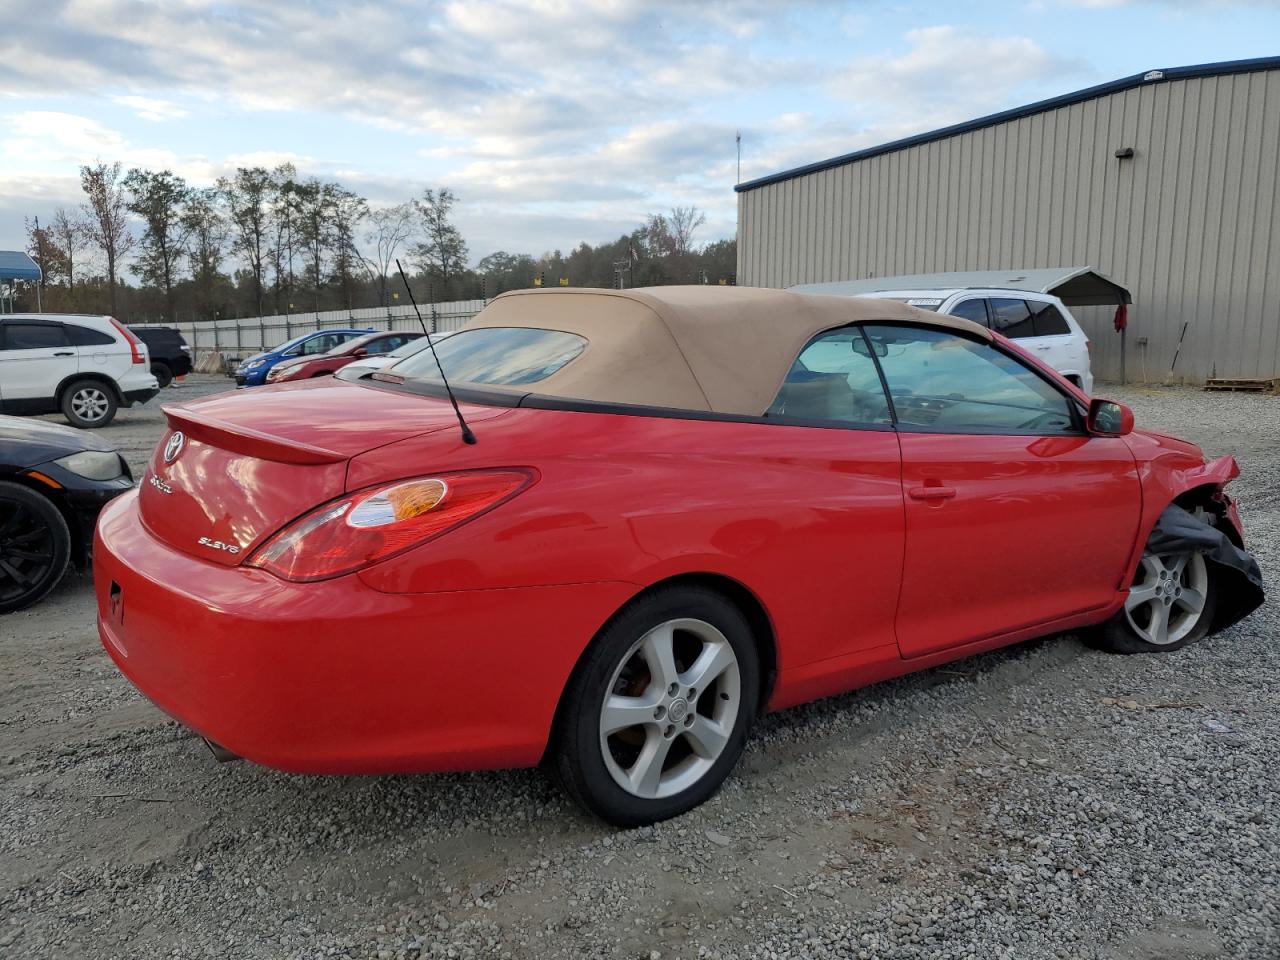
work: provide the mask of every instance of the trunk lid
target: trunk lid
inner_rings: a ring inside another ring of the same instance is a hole
[[[447,401],[326,379],[297,385],[224,394],[182,405],[163,407],[170,427],[155,449],[140,487],[140,509],[143,522],[156,537],[180,550],[226,566],[238,565],[271,534],[316,506],[345,492],[348,462],[358,454],[416,436],[452,430],[452,437],[440,436],[443,447],[463,446],[456,419]],[[479,422],[508,412],[501,408],[469,406],[464,409],[469,421]]]

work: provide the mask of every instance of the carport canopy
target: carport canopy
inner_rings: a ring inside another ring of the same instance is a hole
[[[0,250],[0,282],[23,281],[39,281],[41,277],[41,270],[32,258],[25,253],[18,251],[8,251]]]
[[[797,285],[789,288],[796,292],[825,295],[850,296],[887,291],[985,289],[1008,289],[1040,292],[1059,297],[1067,306],[1086,306],[1127,304],[1133,301],[1128,290],[1090,266],[981,271],[967,271],[895,276]]]

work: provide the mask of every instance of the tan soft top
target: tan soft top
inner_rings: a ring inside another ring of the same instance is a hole
[[[584,352],[552,375],[527,387],[537,394],[565,398],[758,416],[768,409],[803,346],[820,332],[857,322],[894,321],[949,327],[990,340],[986,328],[963,319],[922,311],[891,300],[809,295],[771,289],[710,286],[667,286],[618,291],[594,289],[521,290],[502,294],[463,328],[526,327],[571,332],[588,340]]]

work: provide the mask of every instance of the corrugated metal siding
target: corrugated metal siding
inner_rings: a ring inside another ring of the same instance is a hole
[[[1173,378],[1280,377],[1280,73],[1274,70],[1156,83],[762,186],[739,194],[739,284],[778,287],[800,283],[929,272],[1090,264],[1130,288],[1134,296],[1128,342],[1130,379],[1166,380],[1184,322],[1189,326]],[[1094,375],[1113,379],[1119,374],[1119,338],[1112,330],[1110,309],[1084,308],[1074,310],[1094,342]],[[1136,157],[1117,161],[1114,150],[1132,146]]]

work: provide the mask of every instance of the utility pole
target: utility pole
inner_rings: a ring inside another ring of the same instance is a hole
[[[40,276],[37,282],[37,312],[42,314],[42,291],[45,281],[45,262],[43,254],[42,234],[40,228],[38,216],[34,217],[37,250],[38,266],[40,270]]]
[[[736,131],[736,137],[735,135],[737,154],[737,171],[735,184],[741,183],[741,135],[740,131]]]

